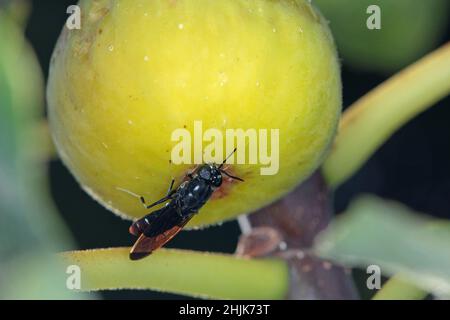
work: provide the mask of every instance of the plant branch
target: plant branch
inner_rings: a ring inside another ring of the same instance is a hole
[[[417,115],[425,110],[450,93],[450,43],[447,44],[412,65],[385,82],[353,104],[344,114],[340,124],[339,133],[329,156],[324,165],[323,171],[326,179],[330,186],[337,187],[355,173],[377,149],[396,131]]]
[[[288,195],[269,206],[253,214],[248,217],[251,229],[250,233],[243,235],[239,242],[237,254],[247,256],[267,256],[280,257],[288,261],[290,268],[290,290],[287,298],[292,299],[354,299],[358,297],[350,275],[350,271],[328,261],[319,258],[309,251],[315,238],[319,232],[326,228],[332,216],[331,196],[327,186],[320,173],[318,172]]]
[[[82,291],[90,291],[124,289],[150,289],[198,297],[228,299],[282,299],[286,293],[288,284],[288,270],[285,263],[272,259],[262,259],[254,260],[238,258],[230,255],[194,252],[195,251],[160,249],[147,258],[139,261],[131,261],[128,256],[130,248],[113,248],[106,249],[66,252],[61,254],[65,265],[75,265],[80,266]]]

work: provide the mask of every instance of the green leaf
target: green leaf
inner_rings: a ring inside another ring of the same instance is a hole
[[[314,0],[313,3],[319,7],[325,16],[330,22],[330,27],[336,40],[339,52],[344,64],[360,69],[380,73],[390,73],[398,70],[413,62],[434,48],[445,35],[449,4],[449,0],[323,0]],[[371,5],[377,5],[380,9],[380,15],[381,29],[370,30],[367,26],[367,20],[373,15],[366,12]]]
[[[403,205],[393,202],[386,201],[373,197],[365,196],[354,202],[346,213],[341,216],[318,238],[315,249],[318,255],[335,260],[347,266],[352,266],[364,268],[372,264],[379,265],[385,275],[401,274],[403,281],[411,282],[422,289],[440,296],[450,293],[450,223],[446,221],[440,221],[414,213]]]
[[[35,55],[23,36],[22,28],[0,8],[0,38],[2,43],[0,47],[0,220],[0,298],[16,298],[20,299],[35,298],[70,298],[72,293],[67,290],[58,290],[58,284],[65,283],[65,277],[56,276],[60,266],[52,253],[70,246],[71,241],[59,217],[53,207],[48,194],[45,163],[41,161],[42,157],[40,145],[42,135],[35,134],[43,116],[43,81],[41,71]]]
[[[7,13],[9,17],[21,28],[25,28],[28,18],[31,12],[31,8],[32,6],[29,0],[0,0],[0,9]]]
[[[129,256],[129,248],[113,248],[105,249],[68,252],[61,254],[65,267],[60,270],[65,271],[67,266],[74,265],[80,267],[82,291],[89,291],[123,289],[149,289],[206,298],[235,299],[283,299],[287,294],[289,277],[288,266],[282,261],[267,259],[250,259],[238,258],[231,255],[207,253],[179,250],[160,249],[148,257],[138,261],[130,261]]]
[[[427,292],[419,288],[406,279],[403,279],[402,275],[395,275],[386,282],[381,289],[374,295],[373,300],[419,300],[423,299],[427,296]]]

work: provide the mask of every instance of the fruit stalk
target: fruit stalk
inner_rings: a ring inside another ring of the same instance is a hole
[[[332,195],[321,173],[318,171],[306,181],[285,197],[247,217],[251,229],[242,235],[238,245],[237,254],[245,256],[272,256],[286,260],[290,268],[290,287],[287,298],[292,299],[354,299],[358,298],[349,270],[325,260],[316,257],[310,250],[317,235],[327,227],[333,215],[331,202]]]

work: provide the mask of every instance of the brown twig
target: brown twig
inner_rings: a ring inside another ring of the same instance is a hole
[[[287,299],[357,299],[358,296],[351,277],[350,271],[315,256],[309,251],[317,234],[327,226],[333,214],[331,201],[332,196],[320,172],[317,172],[306,181],[289,194],[271,205],[252,214],[248,218],[251,231],[241,236],[237,250],[238,255],[255,257],[268,256],[276,256],[284,259],[289,262],[291,276],[290,283],[290,289]]]

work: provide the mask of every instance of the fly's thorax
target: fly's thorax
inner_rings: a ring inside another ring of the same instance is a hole
[[[214,191],[211,185],[207,181],[203,179],[196,175],[192,180],[189,181],[187,185],[183,188],[179,190],[177,197],[182,210],[186,210],[189,211],[193,210],[195,211],[201,208],[204,204],[210,197]]]

